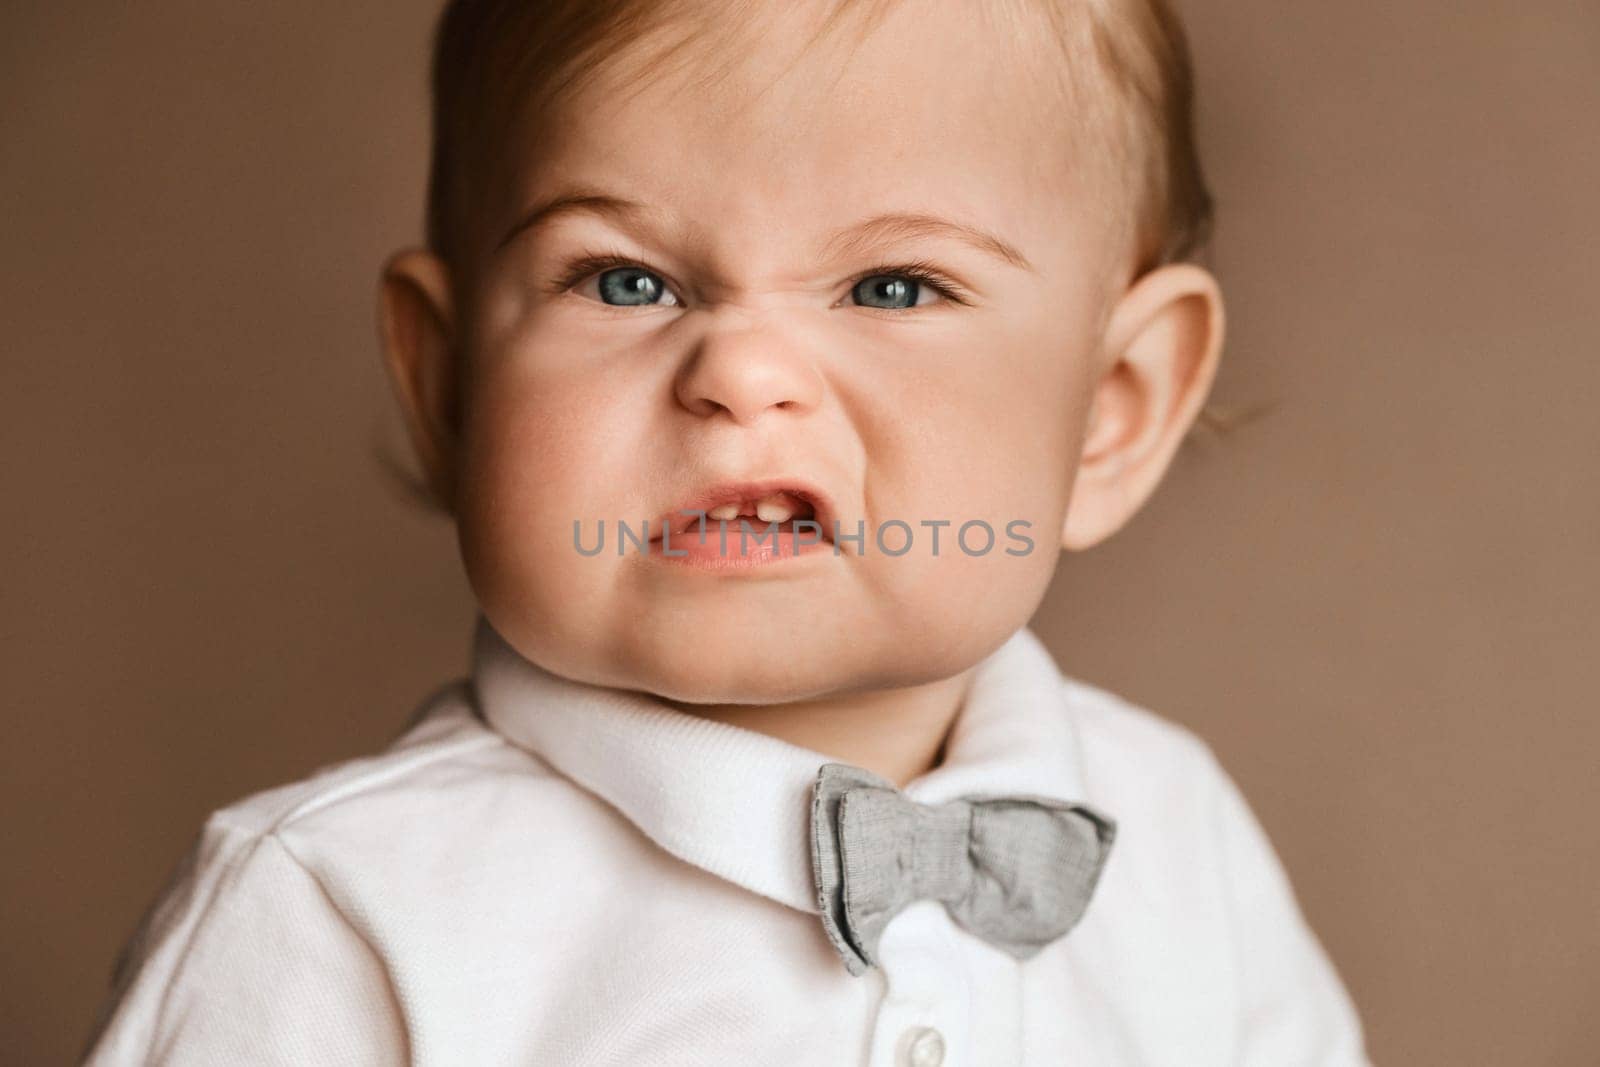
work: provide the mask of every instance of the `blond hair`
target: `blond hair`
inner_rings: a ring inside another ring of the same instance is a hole
[[[608,60],[632,45],[648,49],[634,76],[640,82],[694,55],[715,54],[716,44],[757,14],[760,3],[732,0],[719,10],[720,31],[708,37],[707,26],[681,27],[705,5],[668,0],[450,0],[438,21],[432,71],[433,139],[426,208],[427,244],[459,274],[470,274],[480,216],[521,161],[519,146],[538,143],[526,126],[569,97]],[[1138,204],[1132,223],[1138,272],[1195,256],[1209,241],[1213,202],[1202,174],[1193,131],[1193,76],[1183,26],[1164,0],[1022,0],[1009,6],[985,0],[995,14],[1043,13],[1063,54],[1063,83],[1079,100],[1106,96],[1087,92],[1091,79],[1110,91],[1111,108],[1093,109],[1109,120],[1117,161],[1137,176]],[[869,32],[900,0],[835,0],[814,40],[826,36],[845,15],[865,13],[862,32]]]
[[[449,0],[437,23],[431,74],[433,136],[426,204],[426,244],[448,265],[458,308],[472,299],[488,236],[485,221],[495,209],[516,210],[496,199],[512,195],[514,178],[541,138],[540,123],[625,48],[645,52],[631,72],[634,85],[697,59],[737,49],[718,49],[760,12],[762,0],[728,0],[710,27],[703,21],[706,5],[694,0]],[[1060,86],[1066,96],[1062,127],[1098,130],[1117,188],[1132,188],[1131,203],[1113,206],[1130,242],[1134,276],[1164,264],[1193,259],[1206,249],[1212,232],[1213,202],[1202,173],[1194,136],[1194,86],[1188,45],[1180,22],[1165,0],[985,0],[979,9],[989,16],[1013,19],[1018,39],[1036,38],[1041,13],[1060,52]],[[860,16],[863,37],[901,0],[831,0],[832,6],[811,44],[828,35],[847,14]],[[1200,422],[1221,429],[1226,417],[1206,411]]]

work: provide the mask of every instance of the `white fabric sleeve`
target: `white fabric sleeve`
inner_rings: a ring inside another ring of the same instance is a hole
[[[1246,1067],[1370,1067],[1357,1012],[1332,963],[1302,913],[1286,873],[1265,832],[1238,786],[1207,749],[1218,777],[1217,822],[1220,855],[1229,892],[1241,1002],[1238,1065]]]
[[[111,993],[83,1061],[90,1067],[137,1065],[394,1065],[408,1062],[406,1030],[393,987],[378,956],[278,836],[232,826],[213,815],[117,962]]]

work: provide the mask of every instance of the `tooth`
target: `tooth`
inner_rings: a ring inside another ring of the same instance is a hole
[[[706,513],[709,519],[717,521],[735,519],[739,513],[739,505],[731,503],[712,508]]]
[[[795,510],[789,503],[789,499],[785,494],[773,497],[765,498],[757,502],[756,509],[757,517],[763,522],[785,522],[791,518]]]

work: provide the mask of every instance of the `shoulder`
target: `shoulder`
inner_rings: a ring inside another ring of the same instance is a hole
[[[1088,796],[1115,815],[1118,840],[1106,876],[1112,895],[1131,907],[1107,911],[1126,916],[1139,931],[1138,942],[1150,946],[1153,975],[1182,955],[1197,973],[1208,966],[1212,991],[1233,1005],[1240,1045],[1237,1062],[1251,1064],[1312,1063],[1366,1065],[1360,1022],[1332,964],[1302,912],[1287,873],[1253,809],[1210,745],[1192,730],[1102,688],[1063,675],[1063,697],[1077,728]]]
[[[1230,859],[1232,843],[1255,826],[1253,815],[1209,744],[1194,731],[1106,689],[1064,675],[1062,697],[1077,734],[1085,797],[1115,819],[1118,835],[1107,877],[1157,910],[1181,915],[1191,933],[1208,928],[1213,936],[1226,939],[1242,872]]]
[[[186,1055],[203,1062],[255,1062],[263,1047],[306,1048],[309,1059],[323,1023],[350,1034],[360,1027],[374,1028],[373,1047],[384,1047],[399,1025],[383,1013],[360,1006],[388,1004],[388,978],[348,897],[338,891],[339,870],[322,861],[345,851],[337,841],[325,848],[330,828],[380,848],[397,840],[396,825],[432,803],[448,805],[457,791],[452,785],[519,766],[525,778],[533,758],[511,750],[475,719],[466,679],[440,686],[422,703],[412,725],[385,750],[370,756],[327,765],[298,781],[253,793],[211,812],[124,944],[113,967],[111,990],[95,1026],[93,1063],[135,1062],[159,1042],[177,1042]]]
[[[337,903],[342,900],[336,884],[346,878],[365,878],[442,861],[446,855],[470,855],[510,826],[519,834],[538,828],[583,823],[573,815],[593,806],[585,793],[535,755],[511,743],[481,720],[470,679],[458,678],[437,688],[418,709],[411,726],[379,753],[326,765],[298,781],[253,793],[210,813],[200,834],[198,862],[225,862],[253,852],[264,842],[282,851],[317,878]]]
[[[512,752],[502,739],[482,725],[473,712],[471,689],[466,679],[458,679],[436,689],[422,704],[410,727],[380,752],[324,765],[299,780],[248,794],[210,813],[205,827],[219,835],[250,840],[303,826],[327,810],[342,806],[375,807],[398,795],[418,789],[467,765],[493,766],[497,761],[528,762],[531,758]]]
[[[534,757],[509,745],[476,717],[470,682],[463,677],[437,687],[417,708],[409,726],[383,750],[370,755],[327,764],[299,780],[251,793],[208,813],[144,922],[146,928],[163,928],[186,912],[208,912],[217,900],[240,895],[259,879],[304,878],[314,890],[319,876],[313,856],[339,850],[321,848],[321,838],[342,833],[370,841],[393,841],[401,823],[414,822],[429,806],[446,808],[486,780],[515,775],[529,782],[549,777],[548,769]]]
[[[583,793],[536,756],[513,745],[482,722],[470,678],[458,678],[436,687],[418,706],[404,731],[379,752],[322,766],[299,780],[251,793],[208,812],[148,909],[124,955],[134,958],[224,908],[260,908],[264,899],[314,901],[334,919],[363,926],[370,913],[367,898],[402,882],[427,892],[427,878],[477,863],[514,835],[518,853],[537,857],[563,848],[569,833],[594,824]]]
[[[1062,676],[1063,698],[1076,727],[1087,793],[1121,814],[1124,828],[1156,853],[1176,860],[1193,871],[1208,870],[1228,880],[1285,880],[1279,861],[1253,808],[1210,744],[1191,729],[1108,690],[1074,678]]]
[[[1076,728],[1087,788],[1094,794],[1113,792],[1131,798],[1135,793],[1151,802],[1187,802],[1226,788],[1230,781],[1209,744],[1193,730],[1113,692],[1065,674],[1061,680],[1062,700]]]

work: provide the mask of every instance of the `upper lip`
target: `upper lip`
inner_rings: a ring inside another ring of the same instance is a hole
[[[702,521],[713,522],[703,514],[723,504],[752,502],[781,493],[788,494],[809,504],[812,510],[811,520],[820,526],[820,536],[824,542],[833,542],[835,511],[831,500],[823,490],[810,480],[784,475],[767,478],[715,484],[697,492],[676,508],[660,516],[655,525],[657,532],[651,540],[660,541],[663,535],[658,531],[669,530],[674,537],[698,530]]]

